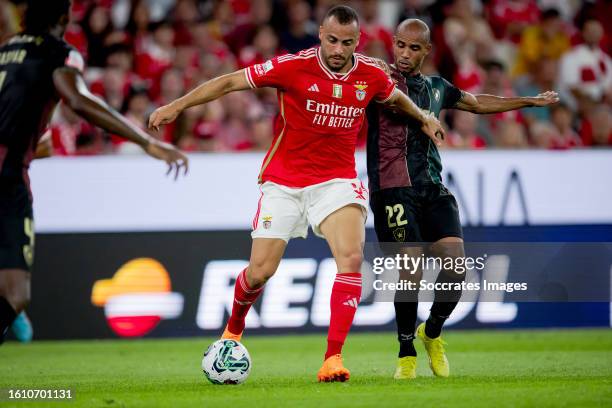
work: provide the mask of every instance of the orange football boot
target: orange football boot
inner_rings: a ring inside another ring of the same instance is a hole
[[[234,340],[240,342],[243,332],[242,332],[238,334],[231,333],[228,328],[228,325],[226,325],[225,329],[221,337],[221,339],[225,339]]]
[[[343,366],[342,358],[340,354],[336,354],[331,356],[324,361],[323,365],[318,372],[317,376],[319,382],[343,382],[348,381],[350,377],[350,373],[348,369]]]

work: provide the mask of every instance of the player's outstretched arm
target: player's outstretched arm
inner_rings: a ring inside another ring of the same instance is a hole
[[[176,179],[182,167],[186,175],[188,168],[188,158],[173,146],[155,139],[134,125],[99,98],[94,95],[89,91],[81,74],[76,70],[69,68],[59,68],[54,71],[53,79],[56,90],[64,102],[76,113],[93,124],[102,128],[109,132],[119,135],[141,146],[146,153],[155,158],[165,161],[168,165],[168,174],[174,170]]]
[[[397,109],[414,118],[422,124],[421,129],[425,134],[433,140],[436,145],[441,146],[441,140],[444,139],[445,132],[442,126],[436,117],[431,112],[429,114],[422,110],[406,95],[401,91],[396,88],[392,96],[385,104],[390,107]]]
[[[207,103],[231,92],[250,89],[243,69],[232,73],[217,77],[203,83],[185,95],[164,106],[157,109],[152,113],[149,119],[149,128],[153,128],[158,129],[160,125],[171,123],[183,110],[196,105]]]
[[[493,113],[497,113],[529,107],[542,107],[557,103],[559,100],[558,92],[550,91],[545,92],[533,97],[502,97],[493,95],[483,94],[474,95],[468,92],[463,91],[463,95],[454,108],[479,114]]]

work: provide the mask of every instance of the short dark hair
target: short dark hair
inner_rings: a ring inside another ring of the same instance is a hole
[[[23,27],[25,32],[36,34],[41,34],[47,31],[59,23],[61,17],[70,13],[71,0],[28,0],[24,18]]]
[[[552,19],[560,18],[561,16],[560,11],[555,8],[549,8],[545,10],[544,10],[541,15],[541,19],[542,21]]]
[[[333,16],[341,25],[347,25],[352,23],[356,21],[359,26],[359,20],[357,12],[353,8],[346,6],[342,5],[338,5],[329,9],[324,18],[323,21],[325,21]]]

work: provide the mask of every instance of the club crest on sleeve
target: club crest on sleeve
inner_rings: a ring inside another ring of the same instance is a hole
[[[263,69],[264,73],[266,73],[274,68],[273,64],[271,60],[267,60],[263,65]]]
[[[436,102],[439,102],[440,100],[440,91],[438,89],[434,89],[433,91],[433,95]]]

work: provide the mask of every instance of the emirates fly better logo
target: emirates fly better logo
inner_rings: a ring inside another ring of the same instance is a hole
[[[162,264],[151,258],[138,258],[125,263],[114,275],[112,279],[106,279],[95,282],[92,291],[92,303],[96,306],[104,307],[105,315],[109,326],[116,334],[122,337],[131,337],[144,336],[153,330],[162,319],[173,319],[178,317],[182,314],[184,300],[182,295],[171,291],[171,281],[168,273]]]

